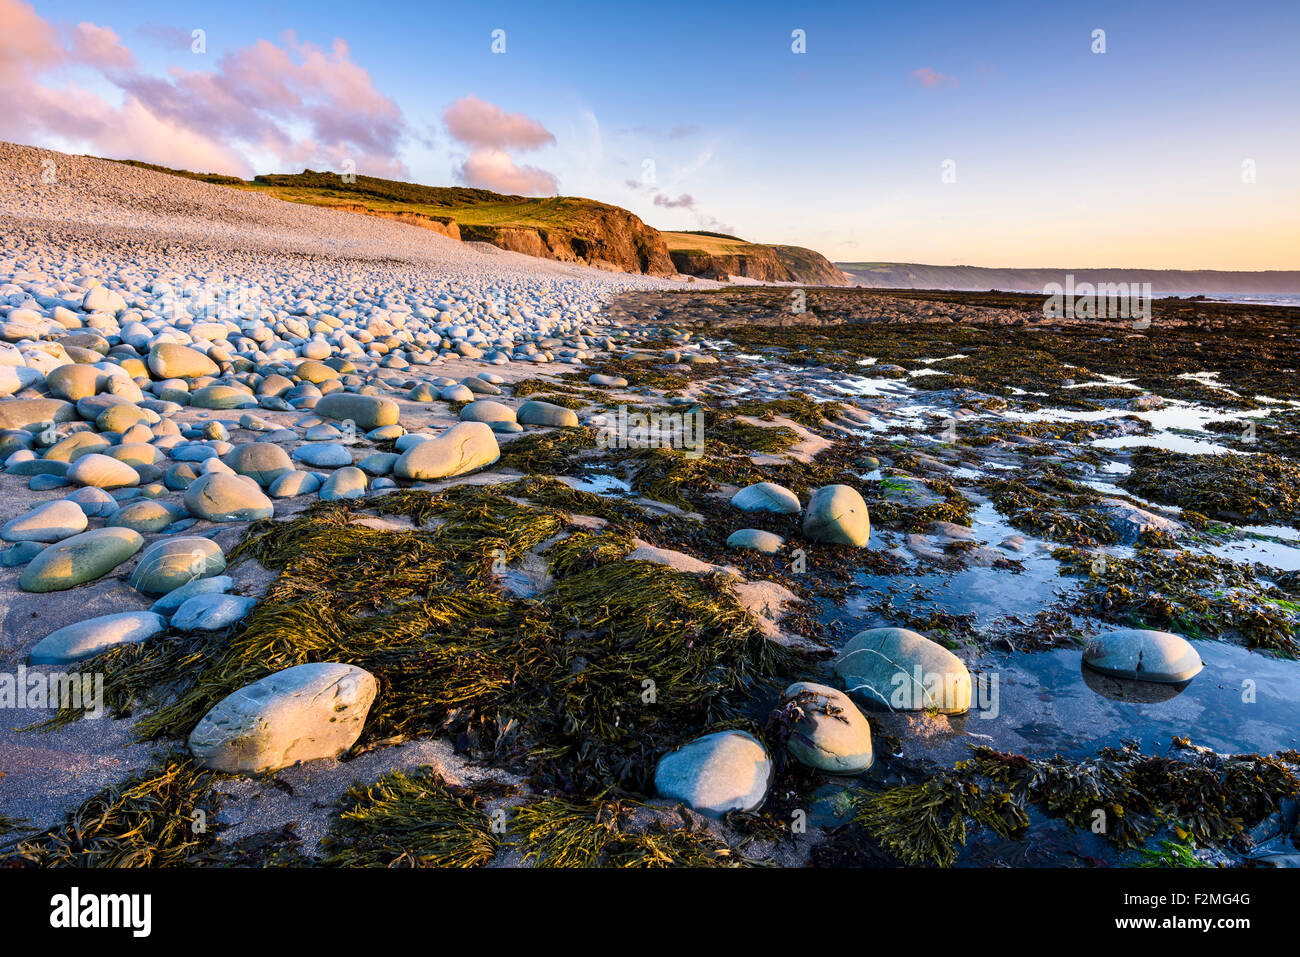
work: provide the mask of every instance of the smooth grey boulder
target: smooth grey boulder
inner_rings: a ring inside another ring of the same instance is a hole
[[[256,773],[284,768],[303,761],[337,757],[351,747],[359,737],[378,687],[373,675],[355,666],[335,663],[311,663],[290,667],[239,689],[218,703],[201,719],[189,737],[189,748],[202,766],[230,773]]]
[[[99,453],[90,453],[80,457],[69,466],[66,477],[70,482],[77,485],[109,489],[135,486],[140,483],[140,476],[134,467],[113,457]]]
[[[352,455],[345,446],[335,443],[325,443],[316,445],[303,445],[294,450],[292,454],[292,459],[317,468],[334,468],[352,465]]]
[[[852,487],[845,485],[830,485],[818,489],[812,493],[803,521],[803,533],[811,541],[815,541],[859,547],[867,546],[870,536],[870,522],[867,506],[861,495]]]
[[[516,412],[516,419],[520,424],[527,425],[575,428],[579,427],[579,419],[573,410],[539,400],[531,400],[522,404]]]
[[[58,399],[34,398],[8,399],[0,401],[0,429],[22,429],[38,434],[52,423],[75,421],[78,417],[77,408],[73,403]]]
[[[337,421],[352,421],[359,430],[366,431],[398,423],[400,409],[395,401],[383,397],[342,392],[333,392],[320,399],[312,410],[318,415]]]
[[[239,474],[253,478],[262,488],[268,488],[277,478],[295,469],[288,454],[278,445],[268,442],[255,442],[236,446],[232,450],[221,457],[221,461]]]
[[[497,461],[500,456],[500,449],[494,434],[488,425],[478,422],[461,422],[436,437],[415,443],[402,453],[394,465],[394,473],[399,479],[430,480],[466,474]]]
[[[220,593],[197,594],[188,598],[177,607],[170,623],[173,628],[184,631],[215,631],[229,626],[243,618],[258,602],[258,598]]]
[[[74,502],[63,499],[45,503],[11,520],[0,527],[0,538],[9,542],[30,542],[53,543],[85,531],[88,526],[86,513]]]
[[[780,535],[762,530],[746,528],[735,531],[728,537],[726,544],[729,548],[752,550],[758,551],[764,554],[777,554],[784,547],[785,541]]]
[[[219,545],[210,539],[198,536],[188,536],[158,540],[148,546],[142,554],[130,578],[130,586],[147,595],[165,595],[196,580],[220,574],[226,567],[225,555]]]
[[[45,637],[32,649],[29,660],[32,665],[62,665],[86,659],[121,644],[143,641],[162,631],[166,626],[165,618],[157,614],[145,611],[135,611],[106,615],[81,621],[56,630]]]
[[[274,498],[288,498],[315,492],[322,486],[322,479],[315,473],[299,470],[294,470],[279,477],[271,485],[268,490],[268,495]]]
[[[1191,643],[1177,634],[1154,630],[1127,628],[1117,628],[1106,632],[1091,641],[1083,651],[1083,663],[1097,672],[1117,677],[1161,683],[1180,683],[1191,679],[1203,669],[1203,663]]]
[[[0,567],[15,567],[27,564],[39,554],[45,546],[38,542],[30,541],[22,541],[0,551]]]
[[[488,399],[479,399],[468,404],[461,409],[458,417],[463,421],[471,421],[482,422],[490,424],[499,422],[516,423],[516,414],[514,410],[503,403]]]
[[[363,497],[367,489],[367,475],[360,468],[349,466],[338,470],[331,474],[321,487],[319,493],[322,499],[328,501]]]
[[[139,551],[145,541],[138,532],[123,528],[99,528],[80,533],[48,546],[27,565],[19,580],[21,589],[30,592],[46,592],[64,590],[102,577]]]
[[[187,513],[178,506],[154,500],[141,500],[124,505],[110,517],[107,524],[114,527],[130,528],[143,534],[161,532],[175,522],[184,518]]]
[[[202,476],[190,484],[183,494],[183,503],[191,515],[215,522],[255,521],[272,517],[274,511],[274,505],[255,481],[249,477],[213,472]]]
[[[748,733],[737,731],[722,731],[700,737],[661,758],[656,768],[654,779],[656,791],[662,797],[683,802],[700,813],[716,817],[733,810],[754,810],[765,801],[774,768],[762,743]]]
[[[190,394],[190,405],[197,408],[217,410],[227,410],[240,408],[257,407],[258,403],[255,397],[248,390],[227,385],[213,384],[197,390]]]
[[[871,629],[858,633],[845,644],[834,664],[834,670],[844,684],[848,694],[870,705],[898,711],[916,711],[933,709],[946,714],[962,713],[969,709],[971,700],[971,679],[965,664],[950,651],[916,632],[901,628],[886,627]]]
[[[155,601],[149,610],[166,616],[173,612],[188,599],[199,595],[221,593],[225,592],[232,588],[234,583],[232,577],[224,575],[215,576],[193,580],[169,591]]]
[[[853,774],[868,770],[875,760],[869,722],[853,702],[841,691],[824,685],[808,682],[798,682],[786,687],[779,707],[798,709],[785,744],[789,753],[804,765],[832,773]]]
[[[216,375],[221,371],[215,362],[197,350],[177,343],[159,343],[151,349],[146,361],[151,373],[159,380],[174,379],[187,379]]]
[[[743,488],[729,500],[734,507],[747,512],[766,512],[780,514],[799,514],[801,507],[797,495],[783,486],[769,482],[760,482]]]

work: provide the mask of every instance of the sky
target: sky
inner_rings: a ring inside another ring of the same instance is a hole
[[[756,241],[810,246],[835,261],[1092,268],[1300,269],[1300,2],[976,3],[459,3],[125,0],[121,3],[0,0],[0,139],[69,151],[240,175],[324,168],[439,185],[464,184],[528,195],[575,194],[626,207],[658,229],[712,229]]]

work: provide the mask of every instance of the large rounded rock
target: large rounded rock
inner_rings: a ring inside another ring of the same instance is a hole
[[[188,379],[217,375],[220,371],[219,367],[204,354],[195,349],[175,343],[160,343],[151,349],[147,359],[147,364],[154,377],[161,380],[172,379]]]
[[[183,495],[183,503],[191,515],[215,522],[254,521],[271,517],[274,512],[274,505],[254,480],[250,478],[218,472],[213,472],[202,476],[190,484]]]
[[[78,418],[77,407],[72,403],[59,399],[30,398],[0,400],[0,429],[22,429],[36,433],[40,432],[51,423],[74,421]]]
[[[190,404],[197,408],[217,410],[226,410],[257,406],[257,401],[251,393],[241,388],[219,384],[211,384],[191,393]]]
[[[293,464],[288,454],[278,445],[268,442],[256,442],[239,445],[222,457],[222,461],[240,475],[251,477],[264,488],[269,487],[277,478],[294,470]]]
[[[86,514],[74,501],[56,500],[41,505],[24,514],[9,521],[0,530],[0,539],[11,542],[34,542],[53,543],[85,531],[88,525]]]
[[[352,465],[352,455],[345,446],[335,443],[301,445],[292,452],[292,459],[317,468],[334,468]]]
[[[349,466],[340,469],[335,472],[324,482],[319,491],[319,495],[324,500],[329,501],[364,497],[366,492],[368,480],[365,472],[358,468]]]
[[[874,755],[869,722],[853,702],[841,691],[824,685],[807,682],[799,682],[786,687],[780,706],[792,710],[794,717],[786,743],[787,751],[804,765],[832,773],[855,774],[869,769],[874,760]]]
[[[107,489],[134,486],[139,484],[140,476],[134,467],[113,457],[99,453],[90,453],[79,457],[69,468],[66,474],[67,479],[77,485]]]
[[[317,415],[337,421],[352,421],[361,431],[368,431],[379,427],[396,424],[399,417],[399,407],[393,400],[382,397],[341,392],[335,392],[320,398],[313,410]]]
[[[159,615],[145,610],[106,615],[77,622],[54,631],[36,645],[30,653],[30,663],[34,665],[64,665],[91,657],[118,645],[143,641],[166,628],[166,620]]]
[[[229,773],[256,773],[280,769],[302,761],[338,757],[357,741],[378,688],[374,676],[355,666],[331,663],[313,663],[290,667],[237,690],[213,707],[199,722],[188,738],[191,751],[202,766]]]
[[[662,797],[683,802],[698,812],[712,816],[719,816],[733,810],[754,810],[765,800],[773,771],[773,766],[762,743],[748,733],[737,731],[723,731],[700,737],[661,758],[656,768],[654,780],[656,790]]]
[[[184,510],[176,505],[147,499],[126,504],[113,514],[107,524],[116,527],[123,527],[132,529],[143,534],[161,532],[173,523],[186,517]]]
[[[778,554],[784,546],[784,539],[777,534],[762,530],[754,529],[739,529],[731,534],[726,541],[727,547],[744,550],[754,550],[764,554]]]
[[[233,579],[226,575],[218,575],[211,577],[190,581],[165,593],[151,605],[150,610],[163,615],[171,614],[190,598],[202,595],[222,593],[229,591],[233,586]]]
[[[274,498],[287,498],[305,494],[309,494],[318,490],[322,484],[321,478],[314,473],[300,470],[295,470],[281,476],[274,481],[268,489],[268,495]]]
[[[539,400],[531,400],[522,404],[516,412],[517,420],[520,424],[527,425],[561,427],[575,428],[579,426],[579,419],[573,410]]]
[[[134,555],[143,545],[143,539],[139,533],[126,528],[100,528],[80,533],[48,546],[32,560],[21,575],[20,587],[27,592],[48,592],[68,589],[80,584],[100,578]]]
[[[933,709],[950,714],[968,711],[971,699],[971,679],[965,664],[951,652],[922,635],[906,629],[887,627],[861,631],[844,645],[833,667],[849,694],[871,705],[899,711],[915,711]]]
[[[220,574],[226,567],[225,556],[220,546],[210,539],[198,536],[188,536],[157,541],[144,550],[130,578],[130,585],[146,595],[163,595],[194,581]]]
[[[1203,663],[1192,645],[1181,636],[1163,631],[1128,628],[1117,628],[1100,635],[1086,646],[1083,653],[1083,664],[1101,673],[1117,677],[1161,683],[1180,683],[1189,680],[1202,670]]]
[[[866,546],[870,537],[870,521],[866,503],[856,490],[846,485],[830,485],[818,489],[811,495],[803,523],[803,531],[808,540],[861,547]]]
[[[213,631],[228,627],[243,618],[257,603],[256,597],[218,593],[193,595],[178,606],[170,623],[173,628],[184,631]]]
[[[747,512],[764,512],[780,514],[798,514],[801,510],[800,502],[796,494],[783,486],[769,482],[761,482],[746,487],[735,494],[730,501],[734,507]]]
[[[46,386],[51,395],[74,402],[98,394],[108,375],[92,365],[70,363],[52,370],[46,377]]]
[[[403,452],[394,465],[394,474],[403,479],[431,480],[464,474],[486,466],[498,460],[501,450],[489,425],[477,422],[461,422],[437,437],[416,443]]]
[[[488,423],[501,422],[515,423],[516,419],[516,414],[514,410],[503,403],[488,399],[482,399],[471,402],[461,409],[459,416],[462,421],[472,421]]]
[[[308,359],[298,364],[294,372],[303,380],[310,383],[316,384],[339,379],[340,375],[339,371],[317,360]]]

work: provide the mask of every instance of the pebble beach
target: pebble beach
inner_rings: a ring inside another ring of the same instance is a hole
[[[1186,852],[1204,864],[1295,866],[1300,666],[1300,397],[1294,373],[1295,308],[1159,301],[1153,323],[1046,321],[1034,296],[823,290],[651,278],[522,256],[394,221],[298,204],[101,160],[0,143],[0,669],[11,681],[0,738],[0,856],[11,865],[821,866],[1131,864]],[[51,688],[74,684],[94,700],[57,700]]]

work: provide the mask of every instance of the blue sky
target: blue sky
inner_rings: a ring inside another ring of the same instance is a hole
[[[134,57],[138,74],[215,70],[223,54],[284,36],[328,50],[337,37],[347,42],[348,58],[401,112],[394,157],[416,182],[455,183],[475,145],[455,140],[442,121],[446,106],[468,95],[539,124],[554,137],[540,148],[506,148],[511,162],[552,175],[560,191],[624,205],[660,228],[716,228],[757,240],[811,245],[834,259],[1028,266],[1196,268],[1300,268],[1300,3],[1198,3],[616,4],[233,3],[34,3],[36,14],[62,31],[84,21],[111,28]],[[120,79],[65,63],[41,82],[74,82],[115,105],[124,97]],[[289,167],[282,155],[245,146],[242,152],[257,171]],[[27,140],[56,146],[73,138],[68,132],[36,129]],[[207,53],[194,55],[180,40],[195,28],[206,30]],[[505,30],[506,53],[490,52],[494,29]],[[805,30],[807,53],[791,52],[794,29]],[[1094,29],[1105,30],[1106,53],[1091,53]],[[1245,162],[1253,162],[1254,182],[1242,182]],[[942,181],[946,160],[956,180]]]

